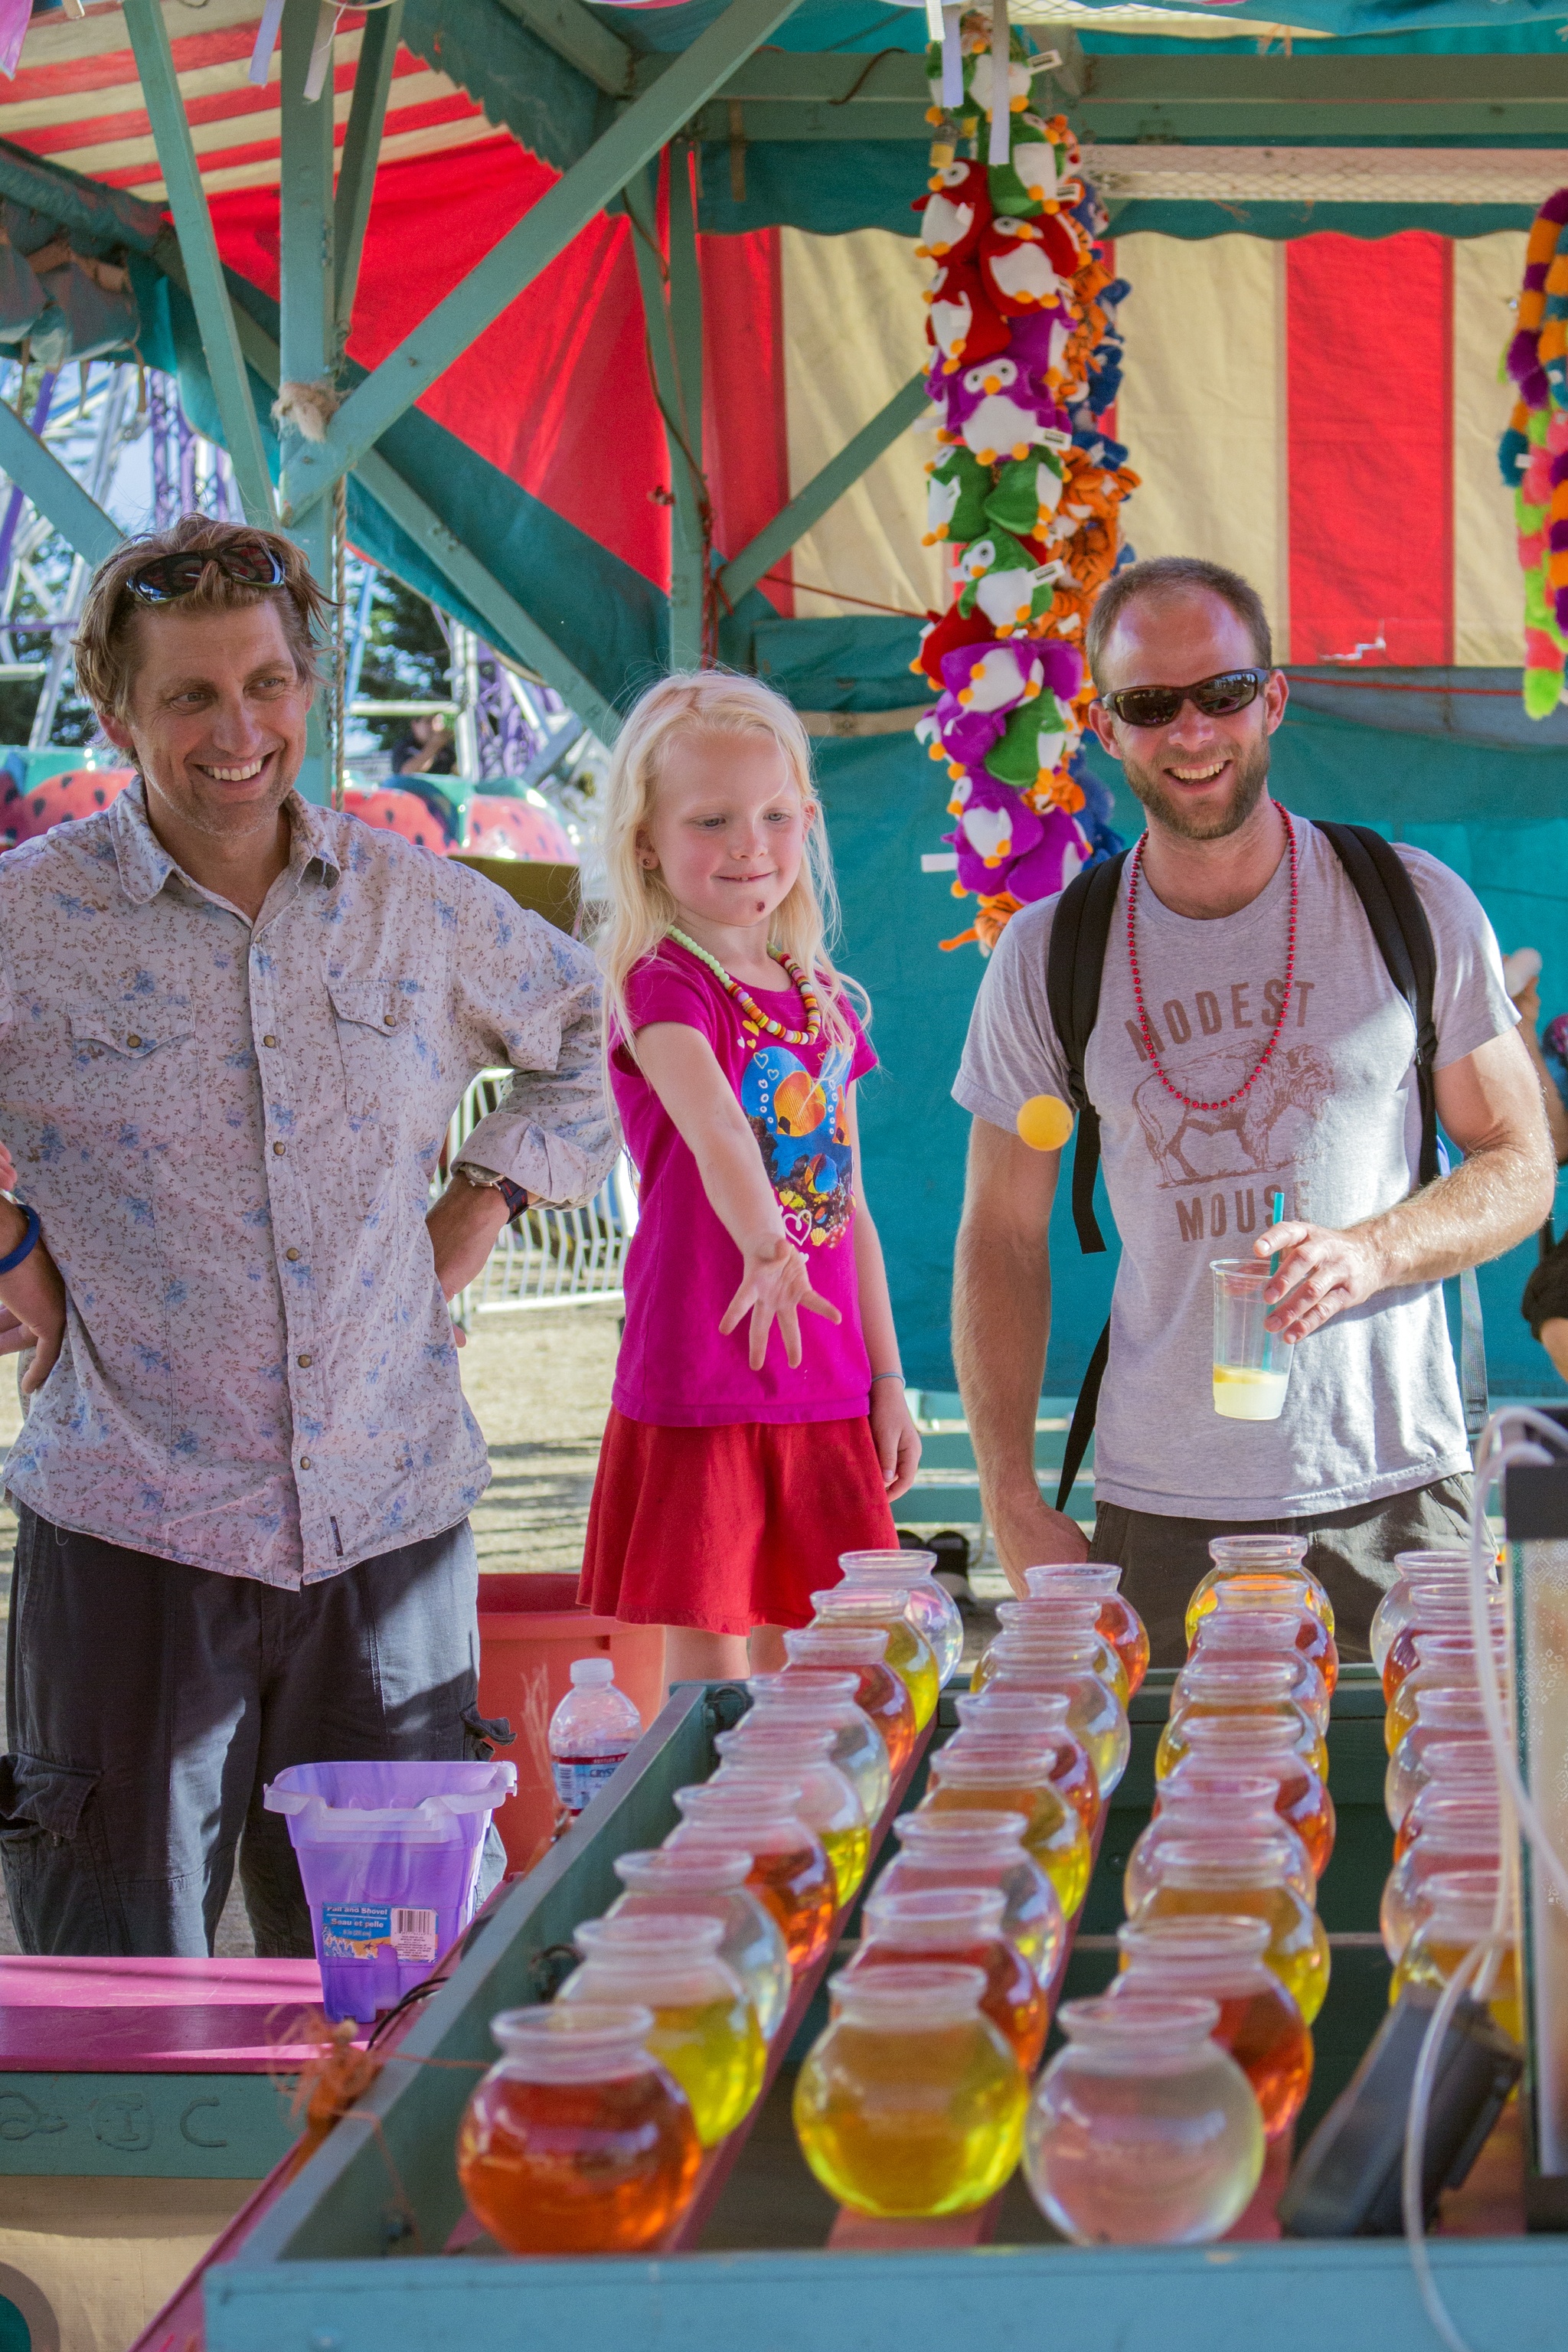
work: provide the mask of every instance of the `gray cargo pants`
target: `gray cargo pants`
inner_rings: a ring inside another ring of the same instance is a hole
[[[7,1755],[0,1759],[0,1861],[19,1941],[27,1954],[203,1958],[209,1953],[237,1863],[258,1955],[309,1958],[313,1948],[310,1916],[284,1817],[263,1810],[262,1787],[288,1764],[325,1761],[458,1759],[486,1756],[510,1731],[478,1716],[477,1553],[468,1522],[297,1591],[178,1564],[58,1528],[21,1506],[6,1652]],[[498,1883],[503,1861],[492,1825],[480,1896]]]
[[[1305,1564],[1324,1586],[1334,1608],[1339,1652],[1345,1662],[1368,1659],[1371,1617],[1395,1574],[1394,1557],[1403,1550],[1450,1549],[1468,1545],[1472,1479],[1466,1473],[1343,1510],[1293,1518],[1211,1521],[1141,1512],[1103,1502],[1099,1504],[1089,1558],[1122,1565],[1121,1591],[1146,1623],[1152,1665],[1181,1665],[1187,1655],[1183,1620],[1192,1591],[1213,1564],[1206,1549],[1211,1538],[1247,1533],[1286,1533],[1308,1538]]]

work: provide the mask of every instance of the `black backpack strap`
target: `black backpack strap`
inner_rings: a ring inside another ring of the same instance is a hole
[[[1094,1186],[1100,1158],[1100,1121],[1084,1078],[1084,1059],[1098,1014],[1105,957],[1116,908],[1121,874],[1129,853],[1124,850],[1079,873],[1065,888],[1053,918],[1047,971],[1047,1002],[1066,1066],[1069,1093],[1078,1118],[1071,1204],[1080,1248],[1085,1254],[1104,1254],[1106,1245],[1094,1212]],[[1109,1320],[1096,1342],[1076,1403],[1066,1444],[1056,1508],[1064,1512],[1094,1429],[1100,1389],[1109,1357]]]
[[[1074,1158],[1072,1206],[1080,1249],[1086,1254],[1104,1253],[1106,1246],[1094,1213],[1093,1192],[1100,1159],[1100,1122],[1084,1081],[1084,1058],[1098,1014],[1105,955],[1116,906],[1120,878],[1128,852],[1123,851],[1076,875],[1061,895],[1053,918],[1047,959],[1047,987],[1049,1010],[1066,1065],[1071,1102],[1079,1121]]]
[[[1100,1390],[1108,1360],[1110,1325],[1108,1319],[1096,1343],[1077,1400],[1066,1444],[1056,1506],[1058,1512],[1066,1512],[1070,1494],[1094,1430]]]
[[[1316,826],[1334,848],[1362,904],[1393,982],[1411,1010],[1416,1031],[1416,1074],[1422,1121],[1418,1179],[1423,1185],[1435,1181],[1440,1172],[1435,1090],[1435,1060],[1437,1044],[1434,1014],[1437,957],[1429,921],[1405,866],[1392,845],[1368,827],[1319,820]]]

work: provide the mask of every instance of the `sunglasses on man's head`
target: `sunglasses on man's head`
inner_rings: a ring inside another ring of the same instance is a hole
[[[192,550],[151,560],[126,578],[125,588],[141,602],[159,605],[186,597],[198,590],[205,569],[211,564],[236,583],[260,588],[279,587],[285,579],[284,567],[271,549],[260,541],[240,541],[219,549]]]
[[[1184,687],[1156,685],[1127,688],[1104,694],[1100,699],[1117,719],[1133,727],[1154,729],[1170,725],[1189,699],[1202,714],[1215,717],[1232,714],[1250,706],[1267,684],[1272,671],[1265,667],[1226,671]]]

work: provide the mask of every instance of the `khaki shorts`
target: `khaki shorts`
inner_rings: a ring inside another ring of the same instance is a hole
[[[1100,1502],[1089,1557],[1122,1567],[1121,1590],[1148,1628],[1152,1665],[1180,1665],[1187,1656],[1184,1618],[1193,1591],[1212,1564],[1206,1547],[1215,1537],[1246,1533],[1287,1533],[1309,1538],[1306,1565],[1326,1588],[1334,1608],[1339,1654],[1347,1662],[1368,1659],[1370,1622],[1382,1595],[1394,1579],[1394,1556],[1405,1550],[1450,1549],[1468,1542],[1472,1479],[1466,1473],[1339,1511],[1291,1518],[1212,1521],[1143,1512]]]

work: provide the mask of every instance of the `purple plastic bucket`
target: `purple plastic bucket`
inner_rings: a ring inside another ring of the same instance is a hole
[[[286,1768],[265,1790],[265,1806],[286,1815],[309,1904],[328,2018],[369,2021],[424,1979],[472,1920],[484,1839],[494,1810],[516,1787],[516,1768],[508,1762],[325,1762]]]

